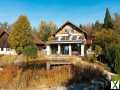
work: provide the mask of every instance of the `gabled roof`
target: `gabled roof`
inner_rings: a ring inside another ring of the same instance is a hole
[[[71,22],[68,21],[64,23],[57,31],[56,33],[55,31],[54,37],[55,35],[56,34],[61,30],[67,25],[71,26],[73,29],[79,32],[84,33],[86,39],[87,37],[87,33],[86,32],[82,30],[78,27],[71,23]]]
[[[9,35],[9,33],[5,30],[1,28],[0,29],[0,36],[1,38],[3,34],[6,33]]]
[[[5,48],[9,47],[8,40],[7,42],[8,36],[9,35],[7,31],[2,28],[0,28],[0,37],[1,41],[0,44],[0,48]]]
[[[38,44],[45,45],[45,43],[38,38],[35,34],[32,34],[33,43]]]

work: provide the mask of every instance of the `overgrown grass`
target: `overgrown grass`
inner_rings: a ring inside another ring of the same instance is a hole
[[[45,86],[49,87],[56,86],[64,86],[69,85],[75,83],[81,83],[85,82],[86,83],[90,83],[90,81],[94,79],[98,79],[105,75],[103,71],[101,69],[97,68],[96,69],[91,65],[85,66],[87,65],[69,66],[64,66],[54,67],[50,70],[45,70],[45,69],[38,66],[39,65],[33,66],[33,65],[31,66],[19,68],[18,67],[14,65],[10,65],[10,66],[5,67],[4,71],[0,73],[0,87],[11,89],[15,88],[23,90],[26,88],[38,88],[45,85]]]
[[[114,80],[118,81],[119,80],[120,82],[120,75],[113,75],[112,78],[113,82]]]
[[[20,67],[15,65],[8,65],[4,67],[3,71],[0,71],[0,88],[3,87],[3,88],[12,89],[16,89],[25,90],[27,88],[34,88],[34,89],[38,88],[42,86],[52,87],[53,86],[66,86],[75,83],[81,83],[85,82],[86,83],[90,83],[92,79],[93,80],[101,78],[105,78],[106,76],[106,74],[104,72],[104,67],[98,64],[86,62],[87,61],[83,61],[79,58],[73,57],[69,57],[66,59],[76,63],[73,64],[75,65],[71,65],[55,66],[51,68],[53,69],[49,70],[46,70],[45,68],[45,64],[40,62],[39,60],[37,61],[33,61],[26,64],[25,62],[24,65]],[[44,59],[45,61],[45,58]]]

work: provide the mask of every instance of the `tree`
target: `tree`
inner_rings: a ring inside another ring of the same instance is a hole
[[[114,23],[113,21],[115,31],[118,31],[116,32],[120,34],[120,15],[116,13],[115,12],[115,16]]]
[[[116,32],[112,31],[109,30],[109,31],[105,29],[101,29],[101,31],[96,32],[95,35],[95,44],[100,45],[98,46],[102,47],[102,48],[104,51],[107,47],[108,49],[109,44],[113,43],[117,43],[115,44],[119,43],[119,36]]]
[[[114,69],[119,75],[120,73],[120,44],[118,45],[116,45],[115,51],[116,49],[115,54],[115,58],[114,65]],[[114,47],[113,46],[113,48],[114,48]]]
[[[113,44],[109,45],[109,47],[106,53],[106,55],[110,62],[109,63],[110,67],[114,69],[114,71],[118,73],[119,75],[120,73],[120,44],[111,43]]]
[[[80,23],[79,28],[82,29],[83,27],[82,23],[81,25]]]
[[[6,29],[7,31],[8,27],[9,27],[7,22],[1,23],[0,21],[0,28]]]
[[[100,46],[96,45],[95,48],[94,53],[88,56],[87,55],[87,59],[91,62],[93,62],[93,63],[97,61],[97,57],[102,53],[102,48]]]
[[[42,20],[40,25],[38,34],[41,40],[46,41],[48,41],[51,36],[56,32],[57,28],[57,26],[52,22],[46,23],[48,22],[43,21]]]
[[[31,27],[29,22],[26,16],[20,16],[16,22],[14,24],[12,28],[12,32],[11,30],[10,34],[8,38],[8,42],[9,42],[11,48],[14,48],[17,52],[18,53],[23,53],[24,48],[25,48],[30,45],[33,44],[32,40]]]
[[[108,29],[109,28],[113,28],[113,23],[112,18],[110,14],[108,7],[106,10],[104,21],[104,25],[103,26]]]
[[[100,31],[102,28],[102,24],[97,20],[95,23],[95,25],[93,27],[96,31]]]

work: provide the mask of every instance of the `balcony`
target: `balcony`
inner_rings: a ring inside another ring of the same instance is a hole
[[[64,42],[62,41],[79,41],[77,42],[81,41],[81,42],[85,40],[84,37],[80,36],[81,37],[75,36],[64,36],[60,37],[56,37],[54,41],[62,42],[60,41]]]

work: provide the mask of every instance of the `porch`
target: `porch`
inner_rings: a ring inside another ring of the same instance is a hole
[[[84,48],[85,48],[84,44],[80,42],[51,42],[53,43],[48,43],[46,49],[47,55],[69,55],[69,56],[73,55],[77,55],[84,56],[85,52]]]

